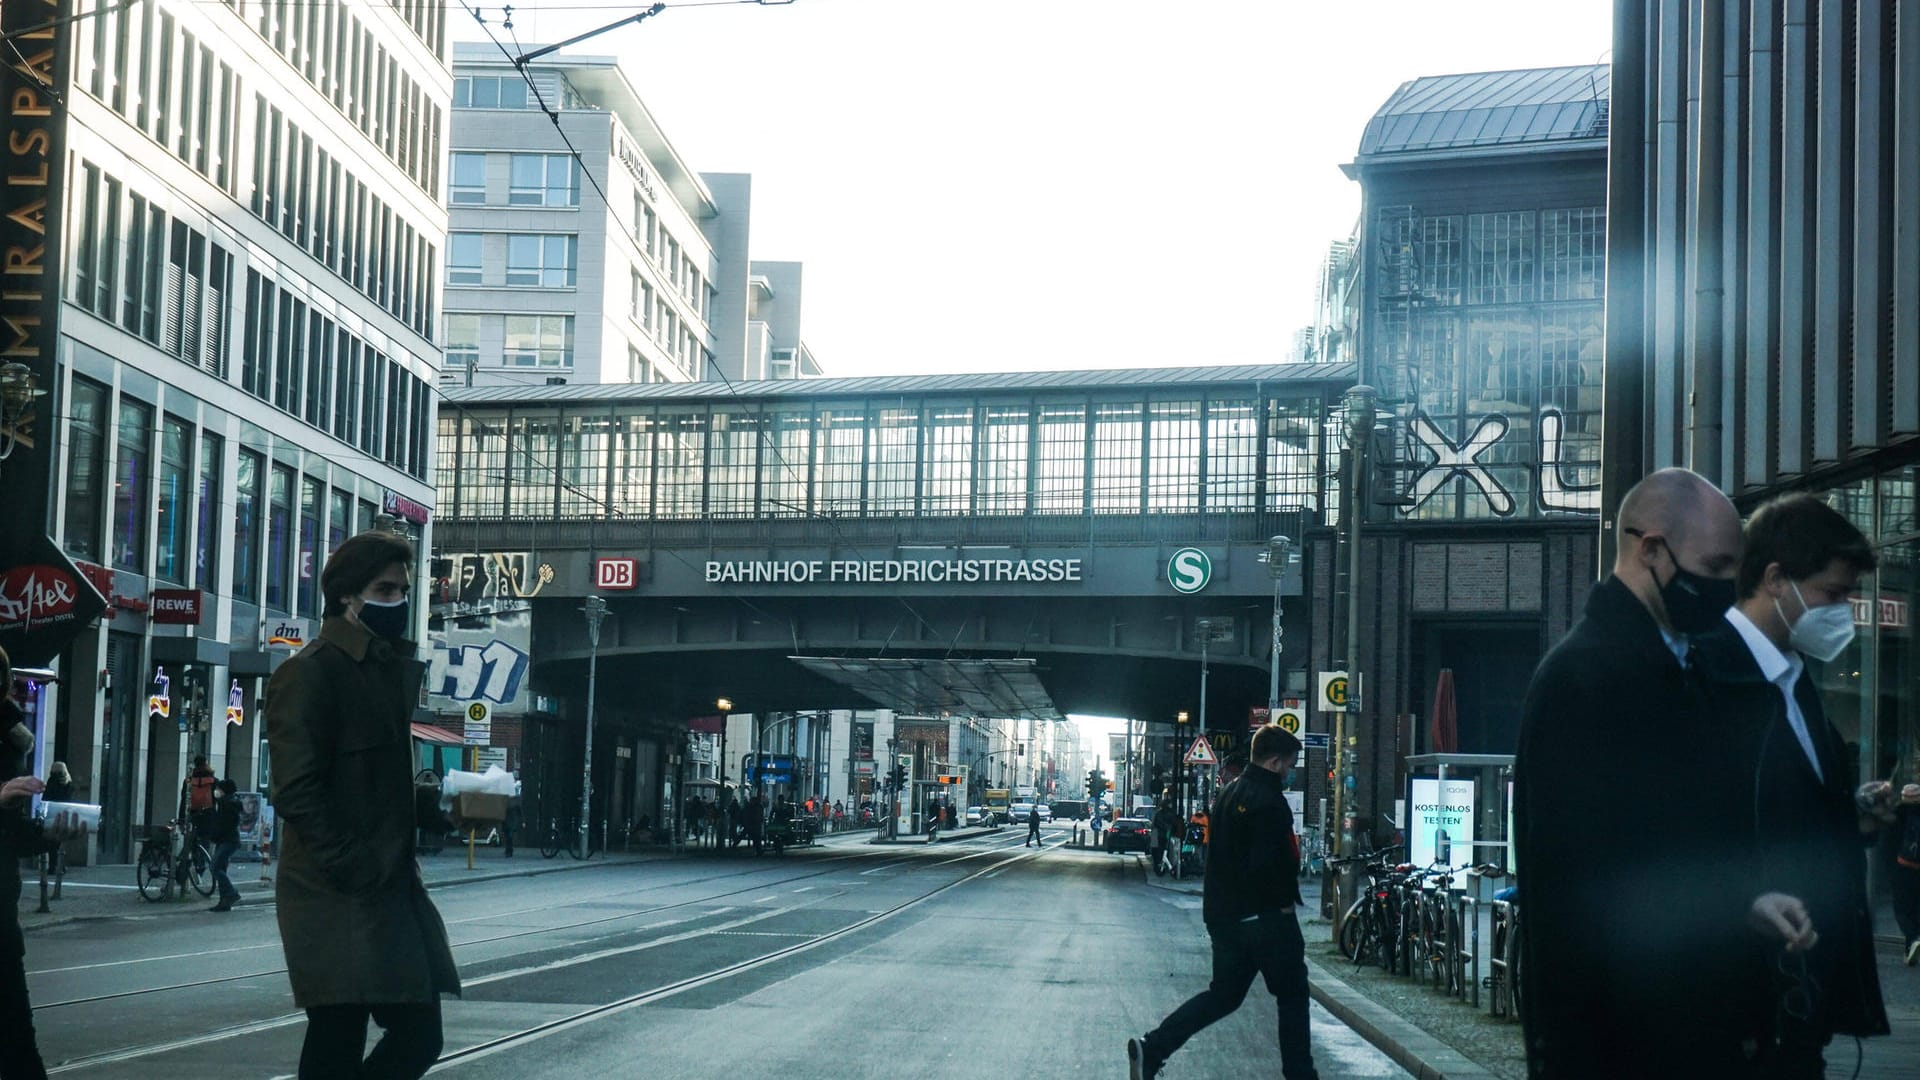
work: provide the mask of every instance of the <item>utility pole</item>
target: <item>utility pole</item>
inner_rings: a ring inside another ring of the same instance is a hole
[[[606,601],[595,594],[585,597],[581,610],[586,616],[590,646],[589,676],[583,759],[583,773],[581,803],[578,828],[578,840],[582,857],[589,851],[590,802],[592,786],[591,776],[597,683],[597,657],[601,627],[607,611]]]
[[[1346,667],[1349,691],[1347,710],[1336,714],[1334,795],[1335,821],[1335,854],[1349,855],[1354,838],[1348,818],[1347,784],[1350,777],[1349,733],[1356,731],[1361,674],[1358,663],[1360,624],[1358,596],[1361,565],[1360,542],[1366,496],[1364,468],[1376,415],[1377,394],[1371,386],[1359,383],[1346,392],[1347,431],[1352,461],[1346,501],[1348,559]]]
[[[1286,570],[1291,558],[1293,542],[1289,537],[1276,535],[1270,538],[1267,550],[1260,555],[1261,560],[1268,564],[1274,587],[1274,603],[1270,660],[1268,710],[1269,723],[1277,715],[1281,702],[1281,662],[1283,638],[1283,584]]]

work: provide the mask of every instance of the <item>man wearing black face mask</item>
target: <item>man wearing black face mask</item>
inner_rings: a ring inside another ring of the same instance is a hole
[[[1733,718],[1750,721],[1756,734],[1738,748],[1752,751],[1746,771],[1755,787],[1742,803],[1757,836],[1756,874],[1765,887],[1805,898],[1809,939],[1769,951],[1753,984],[1764,991],[1761,1007],[1772,1025],[1762,1058],[1766,1080],[1811,1080],[1825,1075],[1824,1048],[1834,1034],[1885,1035],[1890,1031],[1879,984],[1866,884],[1866,847],[1880,827],[1897,820],[1894,788],[1879,778],[1855,788],[1845,743],[1825,715],[1808,661],[1822,664],[1840,658],[1855,637],[1851,600],[1863,575],[1878,561],[1869,541],[1843,515],[1814,496],[1799,494],[1777,499],[1756,511],[1746,526],[1746,544],[1737,581],[1739,598],[1720,630],[1699,640],[1703,667],[1716,707]]]
[[[1697,473],[1671,468],[1652,474],[1627,493],[1618,511],[1618,554],[1611,575],[1592,589],[1582,618],[1537,668],[1527,693],[1515,772],[1515,845],[1526,901],[1524,1026],[1530,1075],[1535,1080],[1753,1076],[1759,1034],[1749,1000],[1756,927],[1785,940],[1805,934],[1805,908],[1789,896],[1762,895],[1751,873],[1751,808],[1737,805],[1746,780],[1727,747],[1738,743],[1738,723],[1713,711],[1693,662],[1691,639],[1721,626],[1733,596],[1742,540],[1738,514],[1726,497]],[[1657,747],[1657,753],[1622,755],[1622,746]]]
[[[321,577],[326,614],[317,639],[275,671],[267,695],[267,732],[273,752],[279,860],[276,907],[295,1003],[307,1011],[308,1027],[299,1065],[301,1079],[345,1076],[420,1077],[437,1059],[443,1044],[439,995],[461,991],[444,926],[425,890],[412,855],[415,823],[410,722],[424,670],[414,656],[408,598],[413,551],[406,539],[375,530],[348,539],[328,560]],[[385,1030],[378,1045],[362,1061],[369,1018]]]

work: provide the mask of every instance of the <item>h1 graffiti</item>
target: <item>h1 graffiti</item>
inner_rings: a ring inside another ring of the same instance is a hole
[[[429,671],[429,687],[431,693],[463,701],[486,700],[503,706],[518,695],[530,665],[530,659],[527,653],[504,641],[495,639],[485,644],[434,645]]]

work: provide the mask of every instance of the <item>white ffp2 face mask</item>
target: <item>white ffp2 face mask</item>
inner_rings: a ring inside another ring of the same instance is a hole
[[[1790,627],[1789,644],[1803,655],[1821,662],[1828,662],[1839,656],[1852,641],[1855,635],[1851,604],[1845,601],[1816,608],[1808,607],[1797,583],[1791,583],[1803,609],[1803,615]],[[1784,611],[1779,611],[1784,622]],[[1776,599],[1777,612],[1780,605]]]

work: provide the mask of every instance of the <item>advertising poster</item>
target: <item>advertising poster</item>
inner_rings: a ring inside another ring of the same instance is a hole
[[[1469,780],[1447,780],[1444,786],[1436,779],[1413,779],[1411,783],[1410,827],[1407,832],[1408,861],[1419,868],[1437,864],[1463,869],[1474,863],[1475,783]]]

